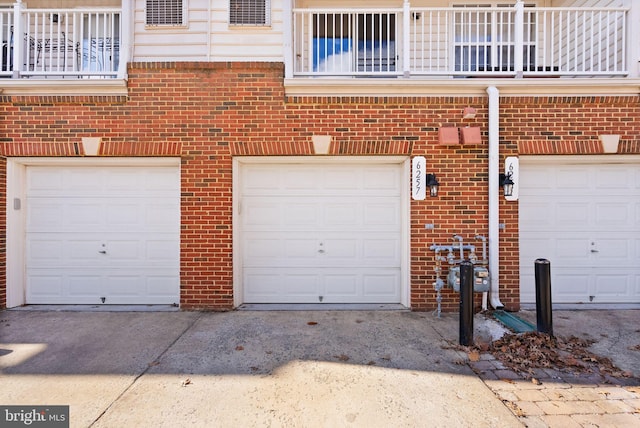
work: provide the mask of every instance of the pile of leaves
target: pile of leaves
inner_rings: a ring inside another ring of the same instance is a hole
[[[543,368],[554,369],[576,375],[583,375],[598,374],[603,376],[620,377],[631,377],[632,373],[622,371],[613,364],[610,359],[598,356],[589,351],[588,347],[595,341],[586,340],[573,336],[567,338],[550,336],[542,333],[530,332],[521,334],[508,334],[486,346],[482,351],[490,352],[493,356],[507,367],[516,372],[533,376],[535,369]]]

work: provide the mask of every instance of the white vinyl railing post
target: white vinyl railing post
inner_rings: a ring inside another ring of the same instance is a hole
[[[23,34],[22,24],[22,14],[23,4],[19,1],[14,4],[13,31],[11,44],[13,49],[13,78],[19,78],[23,65],[23,57],[25,48],[24,45],[24,39],[21,35]]]
[[[524,42],[524,4],[522,0],[518,0],[515,5],[514,40],[514,69],[517,78],[523,78],[523,64]]]
[[[403,78],[410,78],[410,25],[411,20],[410,11],[410,2],[407,0],[405,0],[403,4],[403,8],[402,45],[402,52],[401,54],[402,62]]]
[[[291,0],[283,0],[283,14],[285,18],[283,21],[284,61],[284,68],[285,78],[292,78],[294,73],[294,65],[293,46],[292,46],[294,38],[293,33],[293,24],[294,16],[291,5]]]

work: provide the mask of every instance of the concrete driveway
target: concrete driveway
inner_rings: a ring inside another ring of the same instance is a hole
[[[444,314],[440,319],[431,314],[405,311],[242,311],[223,313],[191,312],[103,312],[14,310],[0,312],[0,405],[70,405],[71,427],[219,426],[326,427],[418,427],[520,427],[525,424],[467,364],[467,354],[458,350],[458,314]],[[476,335],[492,334],[493,325],[476,321]]]

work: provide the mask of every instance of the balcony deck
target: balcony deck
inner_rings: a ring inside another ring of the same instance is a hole
[[[405,79],[416,78],[453,78],[556,77],[619,78],[629,76],[627,46],[628,8],[556,8],[526,7],[522,1],[507,7],[458,7],[436,8],[412,7],[406,1],[403,8],[293,9],[291,64],[286,64],[289,78],[331,78],[386,77]]]
[[[554,8],[550,7],[526,7],[522,1],[507,7],[413,7],[407,0],[401,8],[292,8],[285,13],[284,32],[285,85],[295,81],[298,86],[342,85],[351,78],[349,86],[356,88],[365,84],[397,88],[397,82],[405,82],[407,88],[428,82],[451,91],[495,79],[519,81],[540,79],[555,80],[609,81],[611,85],[637,80],[637,58],[633,57],[629,8],[599,7]],[[110,80],[123,80],[126,74],[127,48],[132,42],[123,27],[123,10],[118,8],[29,9],[21,2],[12,8],[0,9],[0,41],[2,45],[0,76],[19,84],[21,80],[58,82]]]
[[[22,4],[16,4],[14,9],[0,9],[0,39],[2,46],[2,62],[0,70],[0,77],[8,78],[51,79],[89,79],[104,79],[123,77],[126,64],[120,64],[120,43],[122,39],[121,9],[25,9]]]

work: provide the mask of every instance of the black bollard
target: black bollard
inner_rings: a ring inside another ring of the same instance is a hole
[[[466,260],[460,263],[460,325],[459,327],[460,335],[459,343],[463,346],[469,346],[473,345],[473,290],[474,268],[472,263]]]
[[[535,259],[535,275],[536,299],[537,331],[541,333],[546,333],[553,337],[552,307],[551,290],[551,283],[550,264],[549,260],[543,259]]]

